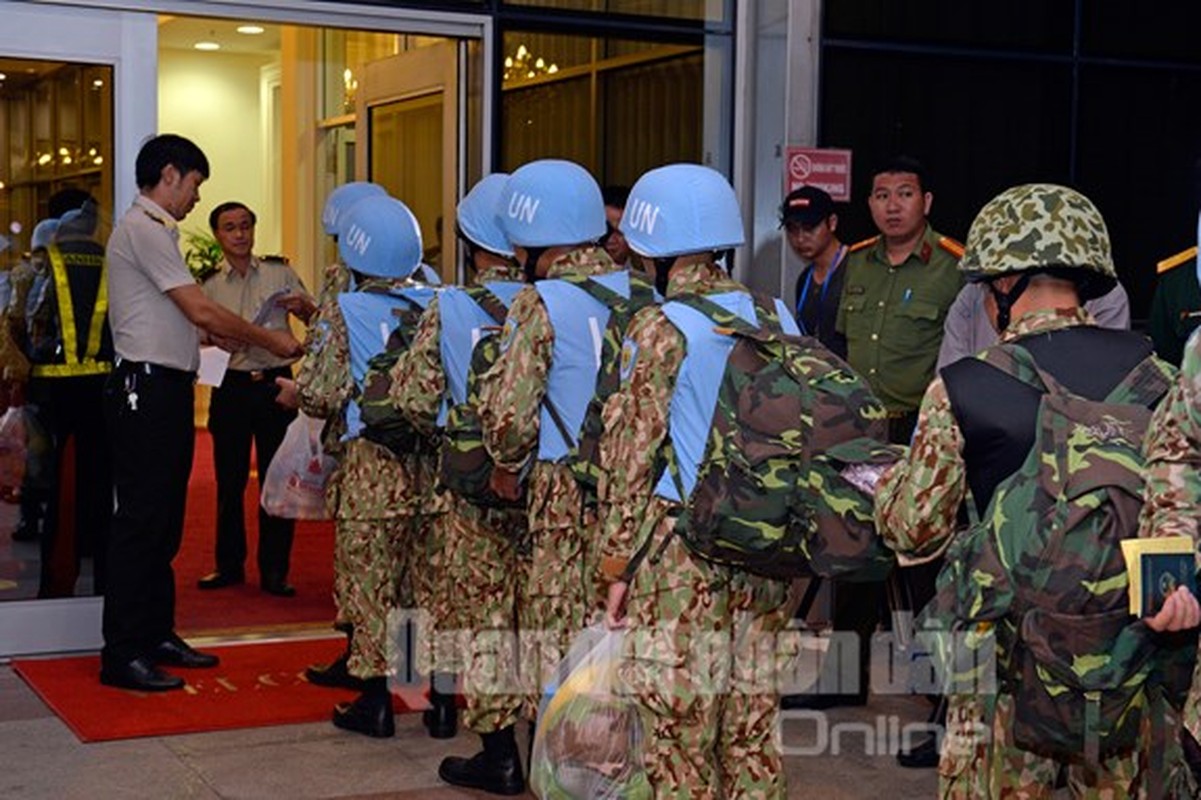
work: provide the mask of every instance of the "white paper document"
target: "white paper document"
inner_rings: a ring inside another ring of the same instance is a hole
[[[216,387],[221,385],[232,354],[216,346],[205,346],[200,348],[200,364],[197,378],[197,382],[201,384]]]

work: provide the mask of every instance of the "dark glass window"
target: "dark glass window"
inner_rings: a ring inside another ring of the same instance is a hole
[[[930,218],[937,231],[962,240],[977,210],[998,191],[1013,184],[1031,181],[1065,181],[1069,178],[1071,71],[1066,63],[943,57],[826,48],[822,69],[820,145],[853,150],[853,198],[839,229],[847,242],[876,234],[865,204],[875,165],[881,160],[900,153],[910,154],[924,163],[935,198]]]
[[[823,3],[824,35],[828,38],[859,39],[918,44],[956,45],[975,48],[998,48],[1067,54],[1071,52],[1074,21],[1074,0],[1009,0],[1003,3],[965,2],[958,0],[829,0]]]
[[[1195,2],[1160,2],[1152,4],[1137,4],[1115,0],[1082,0],[1081,31],[1081,51],[1083,55],[1115,58],[1133,58],[1201,64],[1201,51],[1197,39],[1201,10]]]

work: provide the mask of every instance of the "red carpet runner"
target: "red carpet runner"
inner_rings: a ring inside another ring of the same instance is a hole
[[[303,679],[303,667],[316,662],[327,662],[339,655],[345,639],[330,639],[243,644],[205,649],[220,655],[221,663],[216,669],[194,670],[170,668],[171,672],[185,678],[187,685],[183,690],[160,693],[142,693],[103,686],[98,682],[99,656],[14,660],[12,667],[83,742],[87,742],[311,722],[328,721],[335,703],[354,698],[354,692],[313,686]],[[413,688],[394,698],[396,711],[417,710],[426,706],[421,692]]]
[[[173,563],[177,586],[176,627],[183,636],[238,631],[248,628],[262,631],[332,624],[335,614],[332,597],[333,522],[297,522],[292,554],[289,581],[298,590],[294,598],[278,598],[260,591],[256,566],[258,485],[253,477],[248,485],[244,503],[248,541],[246,585],[202,592],[196,588],[196,579],[214,570],[216,494],[211,438],[207,431],[198,430],[194,460],[187,501],[185,528],[181,550]]]

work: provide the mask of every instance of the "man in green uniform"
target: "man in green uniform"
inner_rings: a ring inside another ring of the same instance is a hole
[[[741,216],[733,190],[722,175],[700,165],[674,164],[645,173],[634,186],[620,227],[635,252],[655,265],[656,277],[666,276],[666,303],[640,310],[631,321],[622,350],[621,387],[605,404],[601,456],[605,468],[601,491],[601,579],[608,585],[606,623],[612,628],[629,627],[620,677],[638,704],[646,725],[643,760],[649,782],[661,796],[782,798],[787,796],[782,765],[775,741],[778,695],[774,679],[775,634],[783,630],[790,615],[788,584],[710,562],[694,555],[673,531],[685,499],[663,468],[663,449],[670,446],[677,455],[681,477],[698,473],[712,405],[687,414],[692,394],[716,397],[725,362],[702,346],[715,321],[697,317],[695,327],[687,327],[688,313],[672,297],[698,293],[740,317],[774,327],[793,323],[786,307],[778,300],[774,317],[755,303],[745,286],[730,278],[717,262],[720,253],[743,244]],[[715,675],[728,675],[728,684],[713,683]]]
[[[336,726],[375,737],[388,737],[394,734],[392,703],[386,680],[389,670],[388,614],[411,600],[405,551],[415,537],[414,518],[427,500],[426,489],[433,482],[426,463],[416,456],[396,457],[384,447],[360,437],[351,425],[357,415],[352,409],[359,390],[351,361],[352,349],[342,297],[361,292],[387,292],[404,281],[418,267],[421,251],[420,233],[408,209],[391,197],[366,197],[347,211],[339,227],[339,257],[355,275],[355,291],[327,297],[314,328],[317,349],[297,378],[301,409],[311,416],[336,421],[343,433],[339,464],[326,497],[336,521],[335,547],[338,566],[335,593],[339,600],[339,615],[354,628],[346,671],[362,681],[363,692],[354,702],[338,704],[332,717]]]
[[[959,243],[936,232],[927,220],[934,199],[922,164],[911,157],[899,156],[881,165],[874,174],[868,205],[879,235],[853,245],[847,260],[842,299],[836,327],[846,338],[848,363],[865,378],[888,412],[890,441],[907,444],[916,420],[917,407],[934,373],[946,315],[963,283],[956,266],[963,249]],[[864,583],[847,592],[835,584],[834,628],[858,632],[860,643],[859,686],[849,687],[837,695],[812,695],[810,701],[793,703],[792,707],[823,707],[866,701],[870,639],[878,623],[884,583]],[[903,582],[893,584],[908,591],[908,600],[893,599],[919,609],[932,596],[938,564],[916,566],[903,571]],[[906,766],[933,766],[935,751],[930,747],[911,753],[904,750],[899,758]]]
[[[1005,191],[982,209],[972,227],[960,269],[990,287],[986,308],[1003,343],[1021,343],[1038,365],[1068,390],[1093,400],[1103,399],[1151,351],[1144,337],[1129,332],[1100,328],[1080,303],[1109,291],[1117,281],[1106,226],[1099,212],[1087,198],[1066,187],[1033,183]],[[1034,444],[1039,396],[1033,389],[979,359],[964,359],[945,368],[926,390],[908,457],[884,473],[878,485],[875,504],[877,531],[898,554],[921,558],[940,552],[956,534],[961,507],[970,502],[982,516],[1001,482],[1020,468]],[[1075,796],[1136,797],[1149,773],[1144,751],[1105,757],[1094,771],[1022,749],[1014,742],[1012,685],[1017,676],[1005,674],[1006,655],[997,653],[999,691],[991,702],[981,693],[952,695],[940,764],[940,798],[1050,797],[1062,767]]]
[[[485,763],[491,738],[517,724],[524,699],[515,686],[495,682],[516,675],[512,646],[516,640],[517,594],[528,563],[517,551],[525,530],[525,513],[520,509],[485,508],[454,496],[446,498],[447,511],[430,540],[428,567],[439,586],[431,614],[438,630],[469,635],[467,652],[454,654],[451,663],[463,669],[463,689],[467,705],[464,723],[483,738],[485,750],[472,765],[455,760],[444,766],[451,782],[465,771],[482,779],[477,787],[503,794],[523,791],[520,769],[502,774]],[[521,274],[496,212],[507,174],[486,176],[460,203],[457,210],[457,230],[467,252],[468,290],[452,287],[443,290],[426,310],[413,343],[392,368],[391,397],[400,412],[420,432],[433,438],[443,427],[446,406],[468,402],[470,355],[489,320],[489,313],[476,302],[472,292],[487,292],[500,304],[520,287]],[[436,668],[447,671],[442,647],[437,647]],[[449,689],[434,684],[434,698]]]
[[[1199,273],[1198,248],[1194,246],[1157,263],[1158,279],[1148,318],[1148,330],[1159,356],[1170,363],[1180,365],[1184,355],[1184,344],[1201,323],[1201,277]]]

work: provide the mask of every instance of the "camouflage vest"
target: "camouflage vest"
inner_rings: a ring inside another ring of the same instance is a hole
[[[865,383],[848,366],[812,338],[783,333],[776,324],[752,325],[701,295],[675,298],[710,318],[717,332],[735,339],[721,375],[712,422],[693,486],[686,490],[670,434],[658,457],[685,501],[674,528],[693,552],[708,560],[772,578],[783,579],[812,574],[864,580],[879,579],[890,570],[894,559],[874,531],[872,499],[841,476],[846,465],[896,460],[897,454],[881,443],[886,439],[885,411]],[[758,297],[755,302],[771,320],[776,312]]]
[[[464,291],[495,321],[495,328],[481,330],[481,337],[472,349],[466,380],[466,399],[449,407],[444,426],[439,469],[439,486],[478,506],[494,508],[524,508],[526,504],[524,494],[515,501],[503,500],[490,489],[490,481],[494,464],[484,445],[481,422],[477,411],[479,400],[478,378],[494,364],[500,353],[500,338],[497,334],[504,322],[513,295],[498,295],[484,286],[468,287]]]
[[[1103,401],[1090,400],[1067,391],[1018,344],[991,347],[976,357],[1041,392],[1034,444],[1020,469],[999,483],[981,518],[973,502],[967,503],[972,525],[952,543],[938,581],[939,592],[919,622],[927,631],[950,631],[958,635],[933,639],[947,677],[972,683],[985,660],[962,649],[995,650],[1002,689],[1014,696],[1013,738],[1019,747],[1063,760],[1094,762],[1138,746],[1142,721],[1160,697],[1179,707],[1188,691],[1196,652],[1196,635],[1156,638],[1143,622],[1129,617],[1128,579],[1119,541],[1137,535],[1143,488],[1141,445],[1153,407],[1170,387],[1171,376],[1153,356],[1142,360]]]

